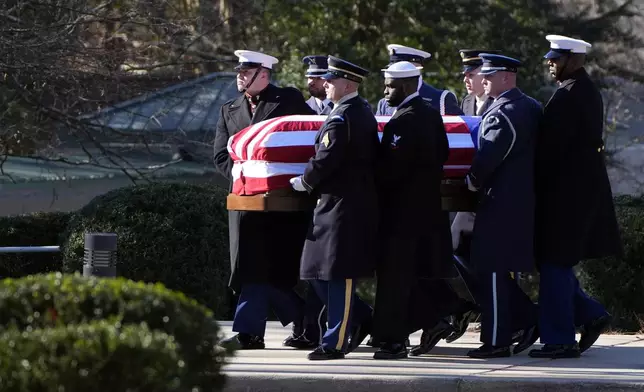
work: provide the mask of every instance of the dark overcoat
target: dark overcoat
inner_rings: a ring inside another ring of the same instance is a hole
[[[532,272],[534,268],[533,240],[534,230],[534,164],[536,136],[542,116],[542,108],[538,102],[524,94],[516,87],[499,96],[483,115],[479,131],[478,146],[470,171],[469,176],[474,186],[479,189],[480,201],[476,212],[471,247],[471,261],[474,267],[483,272]]]
[[[473,94],[469,94],[464,97],[461,103],[461,109],[465,116],[477,116],[476,105],[476,96]],[[484,103],[482,108],[481,113],[483,113],[487,110],[494,100],[492,97],[488,97]]]
[[[458,104],[458,101],[455,95],[451,91],[438,89],[424,82],[423,81],[419,88],[418,93],[428,104],[442,115],[462,115],[462,112]],[[383,98],[378,102],[376,114],[378,116],[391,116],[397,108],[389,106],[386,99]]]
[[[622,248],[604,156],[603,137],[604,109],[601,94],[584,69],[582,68],[572,74],[568,80],[563,81],[544,108],[544,120],[538,137],[536,161],[536,207],[537,211],[536,230],[536,253],[538,261],[546,261],[564,266],[573,266],[581,260],[621,254]]]
[[[291,287],[297,283],[300,257],[305,237],[310,221],[311,214],[307,212],[269,212],[229,211],[229,232],[231,267],[231,276],[229,285],[237,293],[243,283],[270,283],[278,286]],[[221,107],[214,142],[214,161],[217,171],[230,181],[230,192],[232,188],[232,178],[231,171],[233,162],[226,148],[229,138],[248,126],[267,119],[288,115],[299,114],[311,115],[316,114],[306,103],[301,92],[293,88],[281,88],[270,84],[259,95],[259,102],[256,107],[255,114],[251,114],[249,103],[244,95],[227,102]]]
[[[448,139],[441,115],[420,97],[415,97],[399,108],[385,126],[379,152],[377,178],[380,209],[380,235],[377,243],[380,249],[378,253],[380,265],[389,265],[410,270],[410,276],[418,278],[436,278],[451,277],[453,273],[451,236],[449,214],[441,209],[441,181],[443,177],[443,166],[448,158],[449,150]],[[383,271],[391,268],[382,268]]]
[[[314,210],[313,222],[305,242],[302,258],[300,275],[302,279],[339,280],[373,276],[375,268],[375,245],[378,221],[378,210],[375,177],[376,154],[379,142],[377,124],[375,117],[359,95],[337,104],[316,135],[315,144],[315,155],[308,163],[302,178],[304,187],[320,199]]]

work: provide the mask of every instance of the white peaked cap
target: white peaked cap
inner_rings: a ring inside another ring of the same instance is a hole
[[[416,76],[420,76],[420,70],[422,67],[419,68],[410,62],[406,61],[402,61],[391,64],[388,68],[382,70],[385,78],[392,78],[392,79],[413,77]]]
[[[272,56],[257,52],[246,50],[237,50],[234,52],[235,56],[239,57],[239,61],[240,65],[245,65],[258,64],[265,68],[272,69],[272,65],[278,63],[279,61],[278,59]]]
[[[397,44],[388,44],[387,48],[390,55],[395,54],[406,55],[417,56],[426,59],[430,58],[431,54],[425,51]]]
[[[550,43],[550,48],[568,51],[572,53],[586,53],[588,48],[592,47],[592,45],[585,41],[564,36],[558,35],[547,35],[546,38]]]

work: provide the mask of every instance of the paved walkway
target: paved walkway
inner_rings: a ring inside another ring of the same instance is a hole
[[[284,329],[278,322],[268,322],[265,350],[238,351],[236,355],[224,369],[229,377],[227,391],[303,391],[307,392],[354,391],[463,391],[478,390],[513,391],[589,391],[594,390],[611,391],[644,390],[644,335],[605,335],[579,359],[542,360],[530,358],[527,354],[528,350],[514,357],[490,360],[469,359],[465,352],[479,345],[477,333],[469,332],[451,345],[443,341],[428,355],[401,360],[382,361],[371,358],[375,349],[363,345],[343,360],[315,362],[306,359],[307,350],[299,350],[283,347],[280,342],[290,334],[290,326]],[[221,322],[226,336],[231,336],[231,322]],[[411,337],[411,344],[417,344],[421,336],[419,332]]]

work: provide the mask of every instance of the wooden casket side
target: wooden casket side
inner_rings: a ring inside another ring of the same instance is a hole
[[[296,192],[292,190],[284,189],[279,189],[262,194],[247,196],[242,196],[230,193],[227,198],[227,210],[249,211],[282,212],[312,211],[318,200],[304,192]],[[465,180],[455,179],[444,179],[441,185],[442,205],[443,210],[455,212],[460,211],[475,211],[477,203],[477,194],[468,190]]]
[[[242,196],[231,193],[227,197],[227,210],[249,211],[282,212],[312,211],[316,205],[317,199],[305,192],[296,192],[292,190],[284,189],[280,189],[257,195]]]

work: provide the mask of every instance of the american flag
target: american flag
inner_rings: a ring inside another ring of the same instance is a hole
[[[233,193],[239,195],[255,195],[278,189],[291,187],[288,179],[302,174],[310,158],[315,155],[314,144],[316,134],[328,116],[318,115],[293,115],[269,119],[247,127],[229,138],[227,149],[234,163],[232,171],[233,183]],[[448,135],[450,154],[444,169],[444,177],[449,178],[463,178],[469,169],[474,155],[481,117],[465,116],[452,116],[444,115],[443,120]],[[390,116],[376,116],[380,138],[386,123],[390,120]]]

